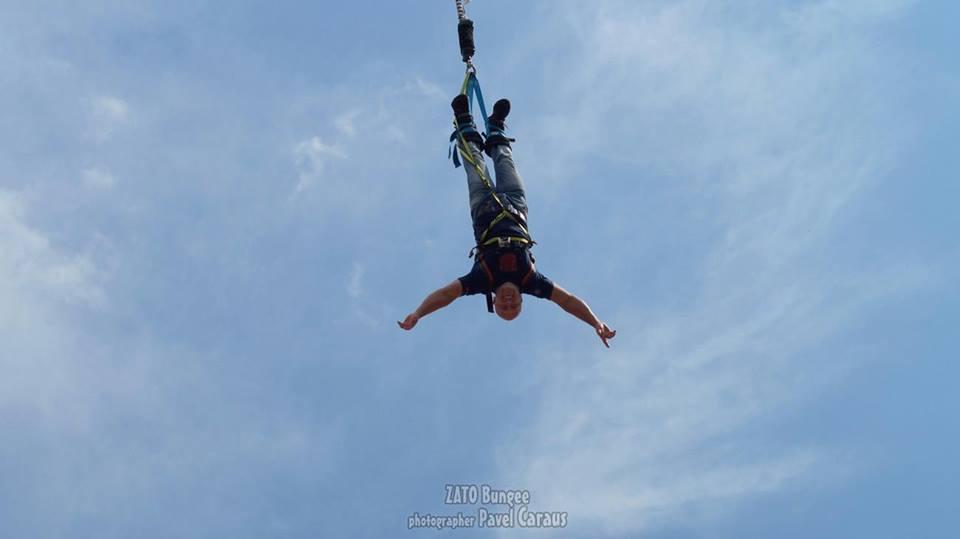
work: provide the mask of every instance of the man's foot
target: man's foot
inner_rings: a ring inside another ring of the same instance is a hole
[[[492,158],[492,152],[493,148],[499,145],[510,147],[510,143],[515,139],[508,138],[505,134],[505,120],[511,109],[510,101],[506,99],[500,99],[494,105],[493,112],[487,120],[488,128],[488,136],[486,142],[486,151]]]
[[[497,127],[501,130],[505,130],[504,125],[504,121],[509,114],[511,107],[510,101],[504,98],[497,101],[494,105],[493,112],[489,118],[490,125]]]
[[[470,113],[469,108],[469,101],[467,95],[463,94],[459,94],[452,100],[451,106],[454,112],[458,116]]]
[[[451,106],[455,114],[455,121],[457,129],[465,141],[476,143],[480,149],[484,149],[484,142],[482,137],[476,127],[469,109],[469,101],[467,96],[463,94],[459,94],[452,101]]]
[[[494,130],[502,132],[506,130],[504,121],[510,112],[511,106],[510,101],[506,99],[499,99],[494,105],[493,112],[488,119],[488,125]]]

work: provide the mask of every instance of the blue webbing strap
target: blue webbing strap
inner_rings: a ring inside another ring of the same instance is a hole
[[[474,98],[476,97],[484,123],[484,134],[485,138],[489,134],[490,130],[488,122],[488,116],[485,105],[480,84],[474,71],[470,71],[466,80],[463,92],[468,97],[469,107],[472,115]],[[457,133],[456,129],[450,138],[450,144],[448,150],[448,159],[452,159],[455,168],[459,168],[461,164],[457,147]]]
[[[467,94],[470,98],[471,112],[472,113],[473,100],[471,94],[475,95],[479,105],[484,124],[484,132],[485,136],[489,133],[488,116],[480,85],[475,73],[471,71],[468,85]]]

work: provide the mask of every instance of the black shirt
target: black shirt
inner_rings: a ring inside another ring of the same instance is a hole
[[[554,286],[553,282],[535,269],[533,258],[527,248],[515,247],[498,248],[486,248],[478,256],[470,273],[459,278],[463,291],[463,295],[470,295],[493,292],[501,285],[507,282],[517,285],[521,292],[541,298],[548,299],[552,293]]]

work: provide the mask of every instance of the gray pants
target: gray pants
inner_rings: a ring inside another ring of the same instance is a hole
[[[495,173],[495,191],[504,203],[509,203],[526,216],[528,211],[526,203],[524,185],[513,160],[511,148],[505,145],[497,145],[491,150]],[[465,162],[464,167],[466,171],[472,220],[476,223],[478,218],[491,211],[499,213],[500,208],[494,200],[489,189],[472,164]],[[475,143],[469,142],[468,145],[473,158],[484,170],[487,178],[493,181],[483,155]]]

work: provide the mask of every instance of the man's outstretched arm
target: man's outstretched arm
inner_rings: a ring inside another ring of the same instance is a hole
[[[585,302],[576,296],[566,291],[558,285],[554,285],[554,288],[549,299],[561,307],[562,309],[593,327],[605,346],[609,348],[608,339],[612,339],[616,335],[616,331],[612,330],[604,323],[600,321]]]
[[[426,297],[418,308],[410,314],[402,321],[398,321],[398,325],[403,329],[408,330],[412,329],[417,323],[419,319],[437,310],[447,306],[458,298],[463,293],[463,287],[458,279],[445,286],[433,292]]]

